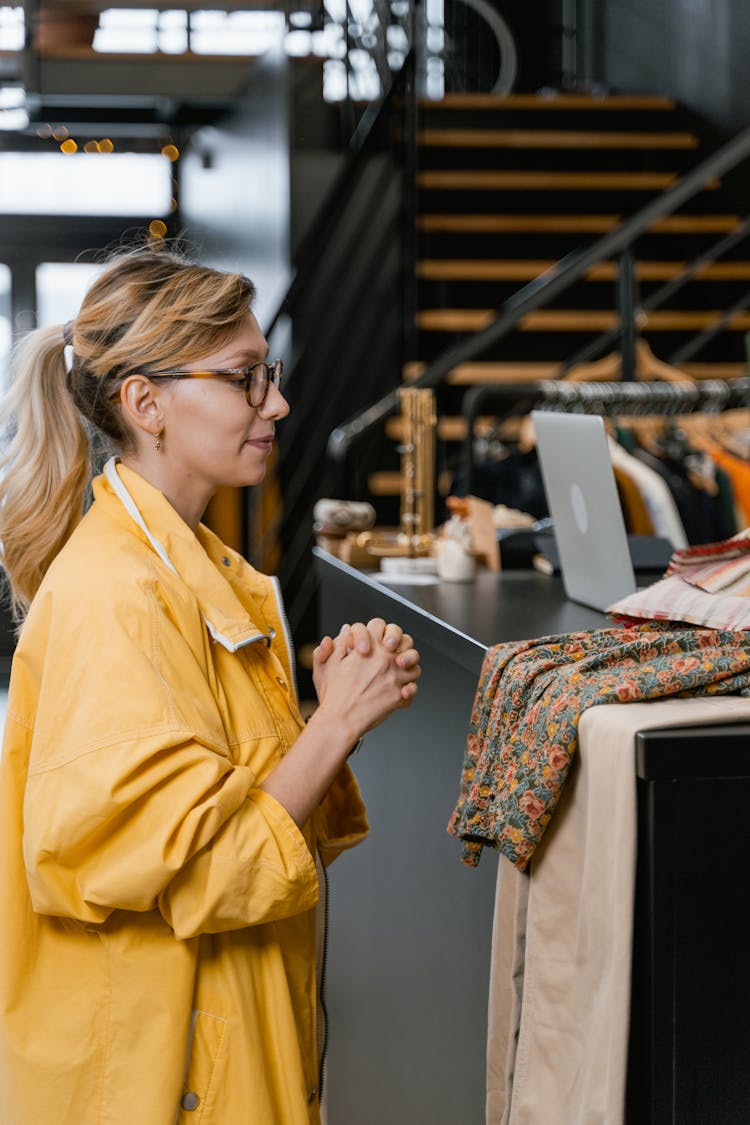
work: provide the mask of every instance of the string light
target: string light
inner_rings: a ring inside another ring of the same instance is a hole
[[[161,220],[156,219],[151,221],[148,228],[150,236],[155,239],[160,239],[164,238],[167,232],[167,225]]]
[[[71,138],[64,140],[60,145],[60,149],[63,153],[70,154],[78,151],[78,144]]]

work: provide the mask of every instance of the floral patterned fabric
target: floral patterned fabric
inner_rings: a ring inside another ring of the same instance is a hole
[[[525,869],[558,804],[577,745],[578,720],[586,708],[604,703],[642,701],[674,696],[734,694],[750,695],[750,638],[747,633],[693,628],[680,629],[653,622],[646,625],[566,634],[491,647],[485,656],[475,698],[462,773],[460,797],[447,830],[464,841],[463,862],[475,867],[484,845],[496,848],[521,870]]]

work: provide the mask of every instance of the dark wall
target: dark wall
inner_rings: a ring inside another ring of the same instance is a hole
[[[514,92],[533,92],[542,87],[562,85],[564,75],[563,40],[563,0],[493,0],[493,6],[500,12],[514,36],[518,53],[518,71]]]
[[[750,86],[747,79],[748,55],[750,48],[750,4],[745,0],[601,0],[588,8],[599,27],[587,27],[587,34],[595,36],[598,41],[596,77],[606,85],[622,92],[661,93],[672,97],[701,114],[709,124],[724,132],[735,132],[750,122]]]
[[[237,101],[233,113],[219,125],[202,129],[196,134],[181,167],[181,214],[185,234],[196,246],[198,255],[208,263],[224,269],[236,269],[250,274],[259,291],[255,309],[259,322],[264,324],[275,309],[289,282],[290,194],[289,176],[288,61],[282,52],[270,53],[252,66],[244,95]]]

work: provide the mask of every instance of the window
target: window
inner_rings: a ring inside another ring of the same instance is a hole
[[[285,20],[282,12],[257,10],[251,11],[196,10],[189,13],[185,10],[129,9],[105,9],[101,14],[93,45],[96,52],[183,53],[189,49],[195,54],[258,56],[284,41]]]
[[[171,204],[171,165],[167,158],[159,154],[110,153],[30,153],[0,152],[0,214],[53,214],[159,216],[168,214]]]
[[[37,267],[36,276],[37,300],[37,325],[41,327],[62,323],[75,318],[86,291],[101,271],[102,267],[98,265],[79,263],[42,263]]]
[[[0,393],[4,392],[8,384],[8,360],[11,343],[11,274],[8,265],[0,263]]]
[[[22,6],[6,6],[0,5],[0,51],[21,51],[24,41],[24,15]]]

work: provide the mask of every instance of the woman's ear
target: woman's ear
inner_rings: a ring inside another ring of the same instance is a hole
[[[143,375],[130,375],[122,384],[120,390],[120,398],[124,424],[135,434],[146,434],[156,438],[165,428],[164,415],[159,388]]]

